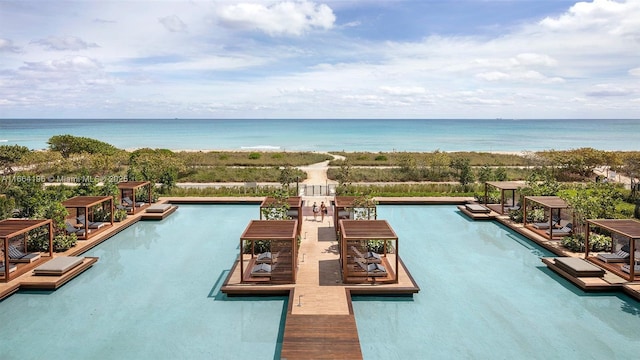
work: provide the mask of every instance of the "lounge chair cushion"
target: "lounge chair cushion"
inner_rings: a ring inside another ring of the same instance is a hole
[[[156,204],[149,206],[146,210],[146,212],[151,213],[163,213],[171,208],[171,205],[169,204]]]
[[[628,264],[624,264],[621,269],[626,273],[630,273],[630,265]],[[636,264],[634,267],[634,275],[639,274],[640,276],[640,264]]]
[[[273,267],[269,264],[263,263],[259,264],[258,264],[253,267],[251,272],[252,276],[271,276],[272,268]]]
[[[622,250],[617,251],[619,252],[613,253],[607,253],[599,254],[598,253],[597,258],[605,262],[611,263],[616,262],[623,262],[629,258],[630,254]]]
[[[263,252],[265,253],[260,253],[256,258],[256,263],[260,264],[261,263],[265,263],[267,264],[276,262],[278,254],[279,253]]]
[[[466,204],[465,206],[468,211],[475,213],[489,213],[491,210],[479,204]]]
[[[60,256],[53,259],[41,265],[34,269],[34,275],[51,275],[55,276],[62,275],[75,267],[80,265],[84,261],[83,257],[64,256]]]
[[[39,253],[23,253],[17,249],[17,248],[12,245],[10,245],[8,250],[9,254],[9,260],[10,262],[14,262],[29,263],[37,260],[41,257]]]
[[[580,258],[568,257],[559,257],[555,258],[555,262],[556,266],[566,272],[575,277],[600,277],[604,275],[604,270],[590,263],[585,260]]]
[[[9,273],[14,272],[17,268],[18,267],[14,264],[9,264]],[[4,275],[5,272],[5,268],[4,264],[0,263],[0,275]]]

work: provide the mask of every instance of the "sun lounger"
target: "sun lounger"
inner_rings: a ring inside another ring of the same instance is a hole
[[[128,197],[124,197],[122,200],[123,203],[128,207],[132,207],[133,205],[133,201]],[[146,204],[144,203],[146,202],[136,202],[135,205],[136,207],[140,207]]]
[[[585,260],[580,258],[568,257],[559,257],[554,260],[556,266],[567,273],[575,277],[600,277],[604,275],[604,270],[592,264]]]
[[[9,262],[18,263],[30,263],[35,261],[40,258],[40,253],[24,253],[19,250],[13,245],[9,245],[8,253],[9,255]]]
[[[597,258],[605,262],[610,263],[618,263],[627,261],[629,259],[630,255],[630,254],[622,249],[615,253],[605,253],[599,254],[598,253]]]
[[[549,235],[553,234],[553,236],[566,236],[571,235],[572,231],[572,225],[573,224],[569,223],[568,224],[563,227],[564,228],[556,229],[550,229],[545,232]]]
[[[640,275],[640,264],[636,263],[634,266],[634,275],[636,274]],[[621,269],[626,273],[630,273],[630,265],[628,264],[624,264]]]
[[[10,262],[9,267],[9,273],[16,271],[17,267],[15,264],[11,264]],[[4,275],[5,271],[5,267],[3,263],[0,263],[0,275]]]
[[[57,276],[62,275],[79,265],[83,263],[84,259],[83,257],[73,257],[61,256],[53,259],[39,266],[33,270],[34,275],[38,275]]]
[[[386,276],[387,274],[386,268],[383,265],[375,263],[365,264],[358,260],[356,260],[356,262],[364,272],[366,272],[367,276],[373,276],[371,277],[380,276]]]
[[[545,221],[547,222],[539,222],[533,223],[533,227],[540,230],[549,229],[550,227],[549,221]],[[552,222],[552,226],[555,228],[560,222],[560,219],[555,218]]]
[[[382,259],[380,254],[373,252],[368,251],[364,254],[361,253],[355,246],[351,246],[351,247],[353,251],[360,260],[365,262],[366,263],[381,263]]]
[[[254,266],[251,271],[251,275],[256,277],[261,276],[267,276],[267,277],[271,276],[272,268],[273,270],[272,265],[266,263],[262,263]]]
[[[171,208],[171,205],[169,204],[156,204],[149,206],[145,211],[148,213],[163,213]]]
[[[75,234],[78,236],[84,236],[85,234],[85,229],[83,228],[78,228],[74,227],[71,223],[67,222],[65,224],[65,229],[68,234]]]
[[[261,263],[270,264],[274,263],[277,261],[278,255],[279,253],[264,252],[257,255],[255,263],[259,264],[263,264]]]
[[[107,224],[104,222],[89,222],[88,224],[88,228],[91,229],[99,229]],[[84,227],[85,221],[85,216],[83,215],[77,217],[77,221],[82,224],[83,224]]]
[[[479,204],[466,204],[465,207],[467,210],[473,213],[489,213],[491,210]]]

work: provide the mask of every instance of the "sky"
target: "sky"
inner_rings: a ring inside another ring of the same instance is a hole
[[[597,0],[580,2],[560,0],[451,0],[203,1],[97,1],[0,0],[0,119],[27,118],[473,118],[537,119],[548,118],[640,118],[640,0]]]

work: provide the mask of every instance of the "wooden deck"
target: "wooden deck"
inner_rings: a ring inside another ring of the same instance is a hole
[[[546,264],[549,268],[563,277],[576,285],[584,291],[610,291],[621,290],[623,284],[627,281],[610,272],[606,271],[602,277],[576,277],[572,275],[555,265],[553,258],[541,258],[542,262]]]
[[[288,314],[286,321],[281,354],[281,359],[291,360],[298,359],[304,360],[311,359],[362,359],[362,356],[355,319],[353,315],[294,315]]]
[[[494,220],[499,214],[492,210],[490,212],[486,213],[475,212],[469,211],[464,205],[460,205],[456,207],[463,213],[469,217],[474,220]]]
[[[16,292],[20,289],[35,289],[50,290],[58,288],[88,269],[99,260],[97,257],[86,257],[82,264],[61,276],[34,276],[31,271],[36,267],[58,256],[79,256],[94,247],[121,231],[141,220],[163,219],[177,210],[177,206],[173,206],[168,210],[163,213],[147,213],[143,211],[136,212],[136,215],[130,215],[124,220],[94,231],[89,239],[85,240],[78,240],[77,245],[63,253],[54,253],[53,257],[44,256],[35,262],[30,264],[18,264],[18,269],[9,282],[0,282],[0,300],[5,298]],[[162,200],[157,203],[167,202],[166,200]]]

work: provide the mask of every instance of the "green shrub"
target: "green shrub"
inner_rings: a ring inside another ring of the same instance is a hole
[[[260,159],[261,155],[260,153],[256,152],[251,152],[248,156],[249,159],[254,160]]]
[[[117,222],[123,221],[123,220],[127,218],[127,211],[124,209],[116,209],[114,213],[114,221]]]
[[[59,234],[54,237],[53,242],[53,250],[56,252],[62,252],[67,250],[76,245],[77,241],[77,237],[76,234]]]
[[[590,234],[589,243],[590,247],[590,251],[594,251],[598,252],[605,251],[610,251],[612,243],[611,237],[605,235],[597,234]],[[580,233],[569,236],[564,237],[562,241],[562,245],[566,248],[574,252],[585,252],[585,239],[584,234]]]
[[[384,155],[377,155],[374,160],[377,161],[386,161],[389,159]]]

